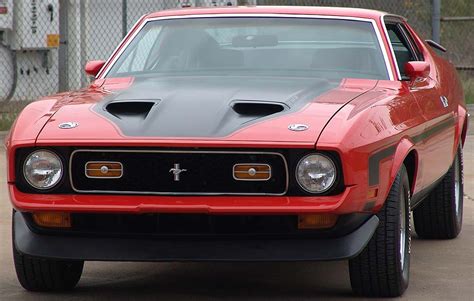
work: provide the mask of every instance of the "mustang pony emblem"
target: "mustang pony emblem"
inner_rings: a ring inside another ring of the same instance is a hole
[[[180,169],[180,164],[178,163],[179,164],[174,164],[174,167],[169,170],[170,173],[173,173],[174,177],[174,181],[180,181],[180,174],[187,171],[187,169]]]
[[[442,97],[441,95],[440,100],[444,108],[446,108],[450,105],[449,104],[447,97],[443,96]]]

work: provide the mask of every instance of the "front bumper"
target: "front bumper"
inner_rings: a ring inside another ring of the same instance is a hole
[[[15,212],[13,216],[13,242],[17,250],[21,253],[37,257],[70,260],[105,261],[316,261],[348,259],[357,256],[367,244],[373,235],[380,220],[374,215],[352,232],[343,236],[332,238],[249,238],[242,237],[206,238],[192,238],[136,237],[132,238],[112,236],[73,236],[61,234],[49,235],[39,234],[31,230],[21,213]]]
[[[22,192],[11,182],[8,186],[11,201],[15,209],[28,212],[39,211],[91,212],[98,213],[104,212],[111,213],[145,213],[149,212],[170,213],[236,214],[290,214],[321,213],[328,212],[336,214],[347,214],[357,212],[371,212],[364,208],[367,201],[356,186],[347,187],[341,194],[332,196],[167,196],[145,195],[117,195],[95,194],[34,194]]]

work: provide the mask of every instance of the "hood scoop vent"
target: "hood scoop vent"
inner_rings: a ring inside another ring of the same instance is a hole
[[[261,117],[270,115],[278,113],[290,108],[284,104],[276,102],[252,101],[236,101],[231,104],[232,108],[237,114],[245,116],[256,116]]]
[[[120,119],[131,118],[137,118],[143,120],[147,117],[150,111],[155,104],[155,102],[151,101],[121,101],[117,102],[112,102],[106,105],[105,110],[116,117]]]

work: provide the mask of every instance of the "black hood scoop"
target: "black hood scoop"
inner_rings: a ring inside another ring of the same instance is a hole
[[[269,102],[255,101],[234,101],[232,104],[232,108],[237,114],[247,116],[255,116],[262,117],[271,115],[290,109],[287,105],[280,103]]]
[[[157,102],[151,101],[140,101],[137,100],[133,101],[114,101],[109,103],[105,106],[105,110],[114,116],[120,119],[136,119],[145,120],[149,113],[152,108]]]
[[[125,90],[106,98],[94,107],[95,111],[115,123],[125,136],[146,137],[224,137],[252,123],[296,111],[325,92],[335,87],[340,83],[331,83],[327,80],[311,78],[293,78],[213,76],[182,76],[184,77],[136,78],[132,86]]]

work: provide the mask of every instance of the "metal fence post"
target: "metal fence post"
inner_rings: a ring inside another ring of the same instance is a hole
[[[69,0],[59,0],[59,24],[60,44],[58,52],[58,70],[59,68],[58,76],[58,88],[59,92],[63,92],[69,90],[69,86],[68,71],[69,71],[68,64],[68,18]]]
[[[432,38],[435,42],[440,43],[440,33],[441,13],[441,1],[443,0],[432,0]]]
[[[122,37],[125,37],[128,31],[128,21],[127,0],[122,0]]]
[[[86,52],[87,44],[87,33],[88,27],[86,27],[86,10],[87,4],[86,6],[88,0],[80,0],[80,4],[79,7],[80,11],[79,15],[80,21],[80,57],[80,62],[81,70],[85,65],[87,61],[87,50]],[[87,84],[88,80],[85,72],[81,72],[81,86],[85,86]]]

